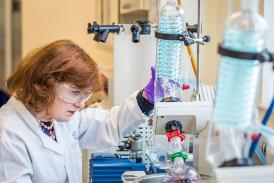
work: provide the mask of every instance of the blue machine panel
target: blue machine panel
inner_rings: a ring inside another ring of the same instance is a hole
[[[146,171],[145,164],[132,162],[131,160],[125,158],[105,157],[97,157],[93,159],[90,159],[89,164],[90,162],[90,177],[92,178],[92,182],[95,183],[121,183],[121,175],[126,171]]]

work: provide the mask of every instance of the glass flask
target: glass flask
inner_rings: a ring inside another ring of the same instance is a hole
[[[251,136],[248,132],[257,121],[255,116],[261,72],[261,63],[257,60],[247,60],[229,57],[227,56],[222,56],[220,61],[217,85],[217,92],[212,121],[209,134],[207,150],[207,157],[210,163],[214,166],[244,166],[252,164],[248,158],[248,153],[251,142]],[[227,19],[222,44],[224,48],[231,50],[244,52],[257,53],[262,51],[265,47],[265,37],[267,29],[266,21],[258,14],[258,6],[259,0],[241,0],[241,10],[233,14]]]
[[[155,98],[156,102],[163,101],[179,101],[181,86],[180,81],[182,77],[181,74],[181,63],[183,55],[183,45],[181,41],[177,40],[171,40],[157,39],[157,50],[156,73],[157,77],[155,83],[156,87],[155,94]],[[166,5],[161,8],[159,15],[158,32],[162,33],[171,34],[180,34],[184,31],[185,27],[185,23],[184,12],[181,6],[177,6],[177,0],[168,0]]]

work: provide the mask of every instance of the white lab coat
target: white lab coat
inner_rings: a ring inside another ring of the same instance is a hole
[[[12,97],[0,110],[0,182],[17,183],[63,183],[67,182],[72,183],[82,183],[81,148],[95,149],[113,146],[117,145],[121,138],[132,130],[138,127],[141,123],[145,122],[147,118],[141,111],[138,106],[135,93],[123,102],[121,106],[114,107],[110,110],[106,110],[90,108],[74,114],[73,118],[68,122],[58,122],[54,121],[54,127],[56,134],[57,142],[51,139],[39,129],[39,124],[21,102]]]

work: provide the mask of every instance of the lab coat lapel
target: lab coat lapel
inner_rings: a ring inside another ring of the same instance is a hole
[[[45,148],[49,149],[61,155],[63,155],[64,151],[63,146],[59,141],[60,137],[59,139],[57,138],[58,141],[57,142],[48,137],[44,132],[43,133],[41,129],[40,132],[39,131],[41,139]],[[55,131],[56,135],[58,133],[55,128],[54,126]]]
[[[69,124],[68,123],[56,122],[54,123],[55,127],[57,140],[63,147],[65,149],[63,157],[64,157],[65,168],[68,176],[68,182],[79,182],[79,181],[81,178],[81,166],[78,166],[80,165],[75,163],[78,163],[82,161],[76,158],[78,158],[80,154],[81,153],[77,150],[79,149],[79,144],[78,139],[76,139],[72,136],[70,130],[69,132],[67,128],[63,127]]]
[[[60,145],[53,140],[51,139],[40,129],[39,124],[35,118],[33,116],[26,108],[22,103],[13,97],[12,97],[9,102],[10,102],[15,109],[16,109],[23,119],[24,123],[25,123],[29,126],[31,130],[39,136],[42,142],[44,147],[53,151],[61,155],[63,155],[64,150],[62,145]]]
[[[56,136],[57,141],[56,145],[57,143],[62,149],[63,152],[65,148],[64,136],[63,131],[64,130],[60,128],[62,127],[58,124],[60,122],[54,121],[54,128]],[[63,153],[64,155],[64,152]]]

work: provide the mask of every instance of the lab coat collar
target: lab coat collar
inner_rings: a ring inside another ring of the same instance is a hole
[[[64,151],[62,147],[62,139],[59,138],[57,142],[49,138],[40,128],[39,123],[29,111],[23,104],[22,102],[18,100],[14,97],[11,97],[8,103],[10,103],[22,117],[24,122],[25,123],[29,126],[32,131],[38,135],[43,143],[43,145],[44,147],[53,151],[61,155],[63,155]],[[58,124],[57,126],[55,121],[54,120],[54,125],[55,133],[57,134],[62,133],[58,128]],[[59,136],[58,134],[57,137]]]

